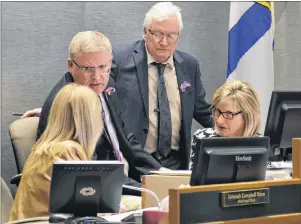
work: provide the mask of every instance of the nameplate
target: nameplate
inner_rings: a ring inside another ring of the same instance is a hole
[[[269,188],[262,188],[260,189],[243,190],[222,192],[221,194],[222,198],[222,207],[246,206],[248,205],[261,204],[269,203]]]

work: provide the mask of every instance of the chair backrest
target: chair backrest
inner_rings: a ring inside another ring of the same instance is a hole
[[[13,149],[17,168],[18,173],[21,173],[23,169],[25,163],[31,151],[33,145],[36,141],[37,127],[38,127],[39,117],[27,117],[29,118],[25,118],[19,119],[13,122],[9,127],[9,132]]]
[[[13,198],[9,189],[5,182],[1,176],[1,201],[0,208],[1,206],[0,212],[1,210],[0,217],[0,223],[4,223],[8,221],[9,216],[13,201]]]

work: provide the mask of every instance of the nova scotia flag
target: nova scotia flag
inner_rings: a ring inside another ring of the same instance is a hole
[[[273,48],[273,42],[274,36],[272,18],[272,8],[270,2],[230,2],[230,15],[228,41],[228,57],[227,80],[239,79],[250,83],[257,91],[260,97],[261,113],[261,124],[260,133],[263,133],[266,121],[272,91],[274,90]]]

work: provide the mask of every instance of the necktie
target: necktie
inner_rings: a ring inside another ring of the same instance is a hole
[[[117,146],[114,141],[112,141],[108,132],[105,115],[104,110],[102,110],[102,115],[104,126],[104,132],[106,137],[109,141],[113,147],[113,149],[117,159],[120,161],[122,161],[121,156],[118,149],[117,150]]]
[[[102,115],[104,126],[104,133],[107,139],[111,144],[113,148],[114,153],[117,159],[118,160],[123,162],[124,164],[124,172],[126,176],[128,176],[129,166],[128,162],[127,161],[120,150],[119,142],[118,139],[117,134],[111,120],[110,113],[108,106],[102,94],[99,94],[100,99],[102,104]]]
[[[171,117],[169,103],[166,90],[164,79],[164,74],[165,64],[155,63],[153,64],[157,67],[158,71],[157,95],[158,117],[158,137],[157,150],[162,156],[167,157],[171,149],[171,138],[172,132],[171,121]],[[159,156],[157,152],[157,156],[161,157]]]

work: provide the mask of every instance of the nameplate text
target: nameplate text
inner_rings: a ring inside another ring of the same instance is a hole
[[[269,188],[263,188],[259,189],[242,190],[234,191],[221,192],[222,200],[222,207],[226,207],[243,206],[249,205],[260,204],[269,203]]]

